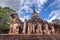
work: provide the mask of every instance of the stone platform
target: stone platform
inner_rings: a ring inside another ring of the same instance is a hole
[[[22,34],[16,34],[12,35],[8,34],[0,34],[0,40],[60,40],[60,35],[35,35],[37,34],[32,35]]]

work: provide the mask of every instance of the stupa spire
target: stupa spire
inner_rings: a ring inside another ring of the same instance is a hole
[[[38,18],[38,14],[37,14],[36,10],[34,10],[32,16],[34,18]]]

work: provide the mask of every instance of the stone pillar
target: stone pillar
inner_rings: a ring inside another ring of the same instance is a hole
[[[30,21],[28,24],[28,35],[32,33],[32,23]]]
[[[38,24],[37,28],[38,26],[37,30],[37,34],[41,34],[42,36],[42,28],[40,23],[38,23]]]
[[[50,35],[50,31],[48,27],[48,24],[45,24],[45,31],[44,29],[45,34]]]
[[[25,31],[26,29],[26,21],[24,21],[23,32],[23,33],[27,32]]]
[[[55,34],[55,30],[53,25],[51,29],[52,30],[52,34]]]
[[[35,32],[35,28],[34,23],[32,28],[33,32]]]

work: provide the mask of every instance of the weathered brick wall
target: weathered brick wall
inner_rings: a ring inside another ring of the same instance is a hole
[[[60,35],[0,35],[0,40],[60,40]]]

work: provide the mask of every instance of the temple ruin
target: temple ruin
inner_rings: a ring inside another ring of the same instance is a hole
[[[54,34],[52,35],[59,33],[60,30],[57,30],[60,28],[58,28],[60,25],[56,25],[56,24],[49,23],[46,21],[39,18],[37,13],[34,9],[33,15],[32,13],[32,18],[28,20],[26,18],[24,22],[22,22],[19,18],[17,13],[13,13],[11,14],[12,20],[10,25],[10,29],[9,33],[12,34],[10,33],[15,34],[30,34],[28,35],[33,34],[45,35],[49,35]]]

